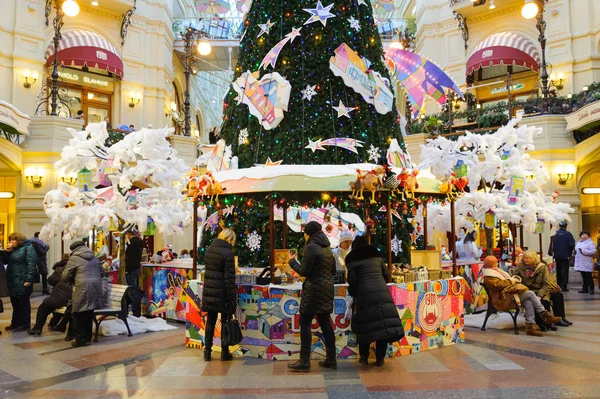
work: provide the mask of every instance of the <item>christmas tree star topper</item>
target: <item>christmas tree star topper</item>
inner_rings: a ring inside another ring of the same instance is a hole
[[[332,14],[330,11],[334,4],[333,3],[325,7],[324,8],[321,2],[322,1],[318,1],[317,8],[313,9],[302,9],[305,11],[313,15],[303,24],[305,25],[310,24],[317,21],[321,22],[323,26],[326,26],[327,19],[335,17],[335,14]]]

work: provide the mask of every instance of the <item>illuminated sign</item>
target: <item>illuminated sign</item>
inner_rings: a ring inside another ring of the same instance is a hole
[[[67,82],[89,87],[93,87],[105,89],[109,90],[113,90],[113,81],[111,78],[93,74],[87,73],[82,71],[70,70],[65,70],[63,71],[59,71],[59,77]]]
[[[495,88],[490,91],[490,94],[497,94],[505,92],[507,92],[507,86],[502,86],[504,87],[499,87]],[[524,83],[517,83],[511,86],[511,91],[517,91],[522,89],[526,87]]]

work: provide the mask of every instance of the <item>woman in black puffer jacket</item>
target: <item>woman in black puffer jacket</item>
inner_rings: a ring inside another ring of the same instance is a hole
[[[319,363],[321,367],[337,369],[336,356],[335,336],[331,326],[330,315],[333,311],[334,287],[332,276],[335,270],[335,259],[331,249],[329,240],[322,230],[322,225],[315,221],[311,221],[305,226],[304,235],[307,241],[301,264],[293,254],[289,262],[290,267],[302,276],[306,278],[303,284],[300,308],[300,329],[301,341],[300,360],[287,366],[294,371],[310,371],[310,358],[312,338],[311,323],[316,314],[324,337],[326,348],[326,360]]]
[[[354,299],[355,312],[352,318],[351,329],[357,336],[357,340],[359,345],[360,363],[367,365],[368,361],[370,344],[376,341],[376,366],[383,366],[388,343],[398,341],[404,337],[403,327],[387,284],[389,277],[389,272],[385,265],[381,254],[377,248],[368,244],[363,236],[357,236],[352,245],[352,249],[346,258],[346,263],[348,270],[349,293]]]
[[[235,266],[233,249],[236,239],[235,232],[231,229],[224,229],[211,244],[206,251],[205,258],[206,269],[203,283],[202,302],[201,310],[208,313],[208,317],[206,323],[204,361],[210,361],[215,327],[219,312],[221,315],[222,324],[229,318],[228,312],[235,312],[236,307]],[[222,344],[221,360],[227,361],[232,359],[228,346]]]
[[[28,331],[28,334],[33,335],[41,335],[42,329],[49,315],[57,309],[67,306],[68,302],[71,300],[72,292],[72,286],[69,282],[60,280],[65,267],[69,259],[69,254],[64,254],[62,260],[52,265],[53,273],[48,279],[48,283],[54,287],[49,297],[46,298],[40,305],[37,311],[36,318],[36,322],[33,328]],[[50,323],[50,328],[55,329],[56,324],[60,319],[58,316],[55,320],[54,316]]]

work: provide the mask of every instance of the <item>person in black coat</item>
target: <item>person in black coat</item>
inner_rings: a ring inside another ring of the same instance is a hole
[[[377,248],[368,244],[363,236],[356,236],[353,242],[351,251],[346,258],[346,264],[348,268],[348,275],[349,293],[354,299],[355,311],[352,318],[351,329],[357,336],[357,341],[359,345],[360,363],[367,365],[368,361],[370,344],[376,341],[376,366],[383,366],[388,343],[398,341],[404,337],[404,330],[387,284],[389,277],[389,272],[384,263],[383,257]]]
[[[335,260],[328,237],[323,233],[321,224],[315,221],[311,221],[305,226],[304,235],[307,242],[304,251],[302,262],[297,261],[296,254],[290,254],[291,258],[289,264],[292,269],[305,278],[302,288],[302,292],[300,308],[300,329],[301,341],[300,360],[287,366],[294,371],[310,371],[310,358],[312,342],[311,324],[313,319],[316,315],[324,337],[326,349],[326,360],[319,363],[321,367],[337,369],[336,356],[335,335],[331,325],[330,315],[333,311],[334,289],[332,275],[335,271]]]
[[[143,240],[139,237],[139,233],[134,227],[125,233],[127,245],[125,252],[126,273],[125,274],[126,282],[129,287],[129,301],[131,304],[131,310],[134,317],[141,317],[141,301],[143,293],[140,289],[139,279],[140,279],[141,260],[143,251]]]
[[[235,310],[237,305],[235,279],[235,265],[233,247],[236,241],[235,231],[228,228],[222,230],[217,239],[213,241],[206,251],[205,262],[206,266],[203,285],[201,310],[208,313],[205,332],[205,340],[204,361],[210,361],[215,327],[219,312],[223,324]],[[221,343],[221,360],[227,361],[232,359],[228,346]]]
[[[43,327],[46,322],[48,316],[57,309],[67,306],[68,302],[71,300],[72,292],[72,286],[70,283],[61,280],[62,274],[69,258],[69,254],[64,254],[62,260],[52,265],[53,273],[48,279],[48,283],[54,287],[49,297],[45,299],[40,305],[37,311],[36,320],[34,327],[27,331],[29,335],[41,335]],[[57,320],[53,318],[50,324],[52,326],[56,325]]]
[[[570,232],[566,230],[568,223],[562,220],[559,224],[559,229],[551,239],[549,255],[553,256],[555,260],[557,272],[557,282],[562,292],[568,292],[569,266],[569,259],[573,254],[575,247],[575,241],[573,236]]]

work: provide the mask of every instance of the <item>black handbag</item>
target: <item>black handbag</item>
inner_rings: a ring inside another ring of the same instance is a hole
[[[231,318],[228,317],[226,322],[222,323],[222,344],[229,346],[234,346],[238,344],[243,340],[243,336],[241,328],[238,321],[235,317],[235,315],[232,311]]]

